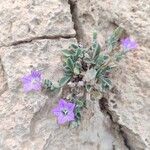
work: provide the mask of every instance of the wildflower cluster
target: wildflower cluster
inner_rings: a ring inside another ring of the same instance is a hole
[[[63,124],[67,122],[77,123],[77,126],[80,122],[82,109],[86,107],[86,102],[91,96],[93,100],[94,99],[100,99],[103,93],[112,88],[111,75],[113,71],[117,66],[118,62],[122,59],[125,54],[130,51],[137,48],[137,43],[133,40],[128,37],[124,39],[120,40],[121,35],[123,31],[119,26],[107,40],[104,49],[97,41],[97,35],[95,32],[93,35],[93,40],[91,45],[88,49],[81,46],[73,44],[67,49],[62,51],[63,55],[64,76],[59,82],[58,80],[58,85],[53,84],[50,80],[44,80],[44,84],[42,81],[41,74],[39,71],[32,71],[31,74],[24,76],[21,80],[23,84],[25,92],[34,91],[40,91],[43,87],[52,92],[62,89],[62,99],[59,100],[58,106],[51,111],[56,116],[58,120],[58,124]],[[87,92],[90,97],[87,98]],[[118,43],[121,42],[121,45]]]

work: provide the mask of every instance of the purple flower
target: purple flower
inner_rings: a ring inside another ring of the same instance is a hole
[[[41,72],[37,71],[31,71],[31,74],[29,74],[25,76],[22,78],[21,77],[22,84],[23,82],[23,87],[25,92],[34,91],[40,91],[42,87],[42,84],[41,79],[42,81],[41,76]]]
[[[52,110],[52,113],[56,116],[58,120],[58,124],[63,124],[67,122],[72,121],[75,119],[74,111],[75,105],[74,103],[70,103],[64,100],[65,99],[60,99],[58,106]]]
[[[126,52],[132,49],[136,49],[138,45],[134,40],[129,38],[129,37],[126,38],[121,40],[121,43],[124,48],[125,52]]]

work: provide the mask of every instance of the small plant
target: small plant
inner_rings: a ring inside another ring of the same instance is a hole
[[[58,124],[63,124],[70,121],[74,125],[79,125],[81,118],[82,109],[86,107],[86,101],[91,98],[96,100],[101,98],[103,94],[112,88],[111,74],[117,66],[119,62],[124,56],[128,52],[133,49],[137,49],[137,43],[129,38],[123,39],[121,41],[121,45],[119,44],[121,35],[123,31],[119,26],[107,40],[104,49],[97,41],[97,34],[93,32],[93,40],[91,45],[88,49],[81,46],[73,44],[67,49],[62,51],[63,55],[63,62],[64,74],[63,78],[59,81],[57,85],[52,83],[50,80],[45,79],[44,82],[43,87],[48,90],[52,92],[62,89],[62,98],[59,102],[58,106],[54,109],[52,111],[53,114],[58,117]],[[25,91],[35,90],[36,91],[41,89],[41,73],[34,71],[32,71],[31,74],[22,78],[22,83],[23,81]]]

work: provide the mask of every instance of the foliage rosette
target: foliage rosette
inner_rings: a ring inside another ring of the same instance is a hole
[[[83,108],[86,108],[86,101],[92,99],[98,100],[102,98],[103,94],[110,90],[112,88],[112,84],[111,77],[114,70],[118,65],[119,61],[130,51],[137,48],[137,44],[132,38],[132,40],[128,37],[125,39],[120,39],[123,32],[122,28],[118,27],[106,41],[106,45],[102,46],[98,43],[97,38],[97,34],[95,31],[93,34],[93,39],[90,47],[88,48],[78,45],[74,44],[70,45],[68,49],[62,50],[63,57],[62,58],[63,63],[64,75],[58,82],[58,84],[54,84],[48,79],[44,79],[43,87],[50,92],[61,91],[61,98],[64,98],[59,103],[55,110],[54,108],[53,114],[58,117],[58,123],[63,124],[69,121],[69,125],[73,125],[78,126],[82,118],[82,112]],[[40,83],[34,82],[38,80],[33,79],[34,75],[30,80],[25,82],[31,85],[32,89],[35,85]],[[70,112],[72,117],[67,116]],[[121,41],[121,45],[119,44]],[[34,81],[33,83],[31,79]]]

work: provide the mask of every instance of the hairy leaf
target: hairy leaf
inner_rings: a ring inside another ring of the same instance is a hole
[[[112,51],[117,45],[118,41],[121,36],[123,32],[123,29],[121,27],[117,27],[119,28],[116,28],[110,37],[109,37],[107,41],[108,49],[110,51]]]
[[[81,112],[80,108],[77,107],[75,110],[75,117],[77,120],[81,120]]]
[[[50,89],[51,89],[51,91],[57,90],[61,87],[59,85],[55,85],[53,84]]]
[[[99,56],[101,49],[100,45],[96,42],[95,45],[95,47],[93,47],[93,57],[92,58],[96,60]]]
[[[85,86],[87,92],[90,92],[92,89],[91,85],[87,84]]]
[[[74,52],[70,50],[62,50],[63,55],[67,57],[68,57],[74,54]]]
[[[86,106],[86,105],[85,101],[81,100],[82,99],[77,99],[75,103],[76,103],[76,107],[79,107],[81,109]]]
[[[125,53],[121,52],[119,54],[118,52],[115,56],[117,62],[118,60],[118,62],[123,58],[124,54]]]
[[[93,41],[96,41],[97,39],[97,32],[93,32]]]
[[[83,57],[83,53],[81,49],[82,48],[78,48],[76,51],[75,58],[76,56],[76,59]]]
[[[91,80],[95,79],[97,72],[95,69],[91,68],[92,69],[88,70],[87,71],[85,74],[85,81],[89,82]]]
[[[52,82],[50,80],[46,79],[44,81],[44,87],[48,89],[49,88],[51,88],[52,84]]]
[[[107,73],[111,72],[114,67],[108,66],[107,66],[101,70],[101,73],[104,75]]]
[[[103,65],[105,62],[109,57],[109,56],[102,54],[100,55],[99,56],[96,61],[96,65],[97,67]]]
[[[71,44],[71,48],[76,49],[78,49],[79,46],[74,44]]]
[[[66,66],[70,68],[71,71],[73,71],[74,67],[74,63],[72,59],[70,58],[68,58],[66,64]]]
[[[62,78],[59,82],[59,84],[61,87],[68,83],[71,78],[71,76],[66,76]]]
[[[74,74],[78,75],[79,73],[80,75],[80,71],[79,67],[76,66],[74,69]]]
[[[95,99],[97,100],[102,98],[102,93],[99,91],[94,91],[94,89],[91,93],[91,96]],[[99,90],[100,90],[100,89],[99,88]]]
[[[105,91],[110,89],[111,87],[111,80],[109,78],[101,77],[102,90]]]

